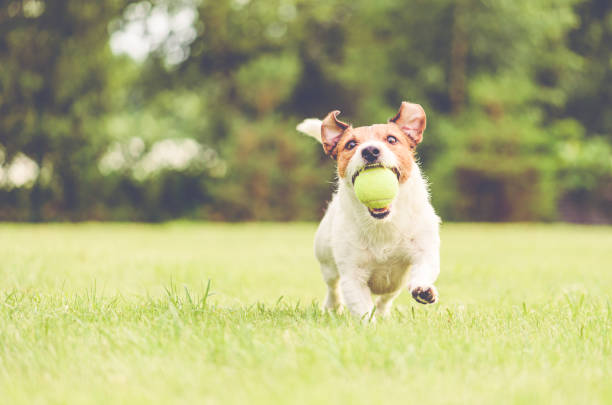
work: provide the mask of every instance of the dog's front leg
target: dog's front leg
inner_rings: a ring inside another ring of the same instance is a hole
[[[354,316],[367,321],[371,316],[373,308],[373,303],[370,290],[366,282],[353,274],[341,276],[340,285],[345,305]]]
[[[409,281],[409,289],[414,299],[421,304],[429,304],[437,302],[438,298],[438,293],[434,283],[439,275],[440,269],[439,255],[438,250],[423,255],[415,260],[411,267]]]

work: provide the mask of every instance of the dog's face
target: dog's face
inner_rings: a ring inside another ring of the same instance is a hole
[[[328,114],[322,123],[321,131],[323,145],[325,152],[337,161],[338,176],[351,187],[358,174],[368,166],[382,166],[393,170],[401,184],[408,180],[413,164],[415,147],[421,142],[426,123],[426,117],[423,109],[420,105],[403,102],[396,116],[387,123],[355,128],[336,119],[340,111],[334,111]],[[375,218],[380,219],[387,217],[391,211],[391,205],[381,209],[369,209],[370,214]]]

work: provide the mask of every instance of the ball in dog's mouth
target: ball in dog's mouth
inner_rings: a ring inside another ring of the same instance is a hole
[[[371,216],[376,219],[382,219],[386,217],[390,214],[391,203],[397,194],[400,175],[399,170],[394,167],[386,167],[379,163],[368,164],[356,172],[352,177],[353,186],[357,197],[367,208]]]

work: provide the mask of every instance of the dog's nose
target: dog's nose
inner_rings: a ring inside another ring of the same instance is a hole
[[[364,148],[361,153],[363,158],[369,163],[371,163],[375,162],[378,158],[380,154],[380,151],[377,147],[373,146],[369,146],[365,148]]]

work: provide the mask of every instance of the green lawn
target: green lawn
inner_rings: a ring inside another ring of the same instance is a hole
[[[346,316],[330,316],[317,309],[325,290],[311,247],[315,224],[259,224],[237,225],[176,223],[162,225],[98,224],[68,225],[0,225],[0,404],[72,403],[209,403],[213,404],[292,403],[364,403],[551,404],[611,404],[612,396],[612,228],[553,225],[443,225],[442,273],[437,284],[442,299],[436,306],[419,306],[405,292],[397,301],[391,318],[373,325],[362,325]]]

